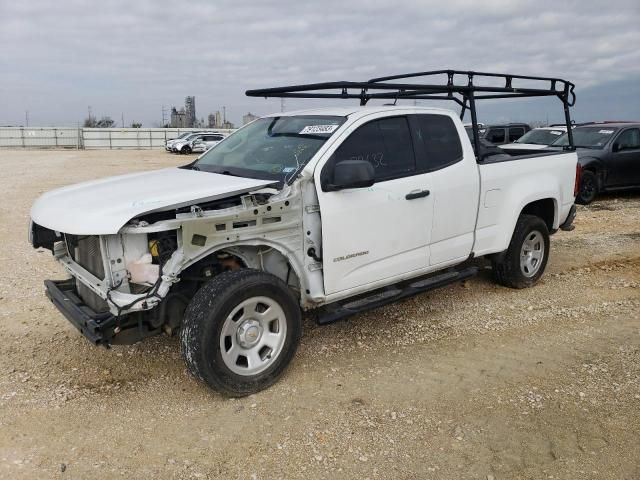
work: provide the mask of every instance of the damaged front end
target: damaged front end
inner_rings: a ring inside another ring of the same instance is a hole
[[[70,279],[59,281],[45,281],[47,295],[60,311],[93,343],[107,345],[114,343],[129,344],[173,327],[166,317],[170,316],[174,318],[184,310],[187,300],[176,295],[169,295],[169,286],[159,290],[163,283],[172,283],[172,278],[161,273],[164,266],[168,266],[172,257],[180,257],[177,241],[177,231],[158,232],[153,234],[77,235],[57,233],[32,222],[31,235],[33,246],[50,249],[54,256],[70,275]]]
[[[58,232],[31,221],[30,240],[33,246],[49,249],[72,278],[60,281],[45,280],[47,295],[54,304],[83,335],[96,345],[132,344],[146,337],[162,333],[172,334],[179,328],[186,307],[197,290],[206,282],[223,271],[247,267],[273,270],[294,289],[301,289],[299,277],[303,245],[301,195],[298,187],[286,187],[284,192],[269,188],[259,191],[141,215],[130,220],[115,234],[80,235]]]

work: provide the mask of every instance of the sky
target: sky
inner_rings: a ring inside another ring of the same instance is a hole
[[[40,1],[0,0],[0,125],[25,125],[27,110],[30,126],[75,125],[86,118],[89,106],[94,116],[108,115],[118,123],[142,122],[144,126],[160,126],[163,107],[182,106],[186,95],[195,95],[197,118],[226,106],[227,118],[238,125],[246,112],[261,115],[281,110],[280,100],[245,97],[246,89],[335,80],[364,81],[377,76],[447,68],[566,78],[576,84],[577,102],[571,114],[576,121],[603,120],[640,120],[640,0],[561,0],[445,0],[386,0],[313,1],[295,0],[195,0],[180,2],[162,0]],[[553,122],[562,120],[561,103],[549,99],[496,102],[478,107],[480,122],[512,121]],[[286,100],[285,111],[323,104],[316,100]],[[439,107],[452,108],[453,104],[440,102]]]

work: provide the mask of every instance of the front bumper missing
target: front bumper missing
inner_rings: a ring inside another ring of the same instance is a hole
[[[117,307],[123,307],[145,296],[144,294],[134,294],[111,290],[107,282],[99,279],[70,258],[63,249],[60,248],[53,252],[57,259],[71,276],[75,278],[104,300],[107,300],[107,293],[109,292],[109,300],[108,304],[112,314],[117,313]],[[144,301],[140,301],[127,310],[120,313],[128,313],[138,311],[148,310],[156,306],[160,301],[156,298],[151,298]]]
[[[75,282],[73,278],[68,280],[59,281],[45,280],[45,284],[47,296],[61,313],[91,342],[96,345],[109,345],[114,335],[114,330],[116,326],[116,317],[109,312],[98,313],[82,302],[75,292]]]

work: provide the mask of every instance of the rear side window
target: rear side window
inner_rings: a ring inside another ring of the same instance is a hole
[[[408,123],[406,117],[391,117],[372,121],[362,126],[352,133],[338,148],[326,166],[332,171],[335,163],[346,160],[366,160],[374,166],[376,182],[411,175],[416,171],[415,158]]]
[[[517,140],[524,135],[525,131],[524,132],[524,128],[518,127],[516,128],[510,128],[509,131],[509,142],[513,142]]]
[[[498,144],[500,143],[504,143],[505,141],[505,129],[501,128],[497,129],[490,129],[487,134],[486,138],[489,142]]]
[[[424,169],[430,171],[439,169],[460,161],[463,156],[462,148],[458,132],[452,119],[446,115],[424,114],[412,116],[414,133],[417,144],[417,148],[423,148],[419,153],[421,170]]]

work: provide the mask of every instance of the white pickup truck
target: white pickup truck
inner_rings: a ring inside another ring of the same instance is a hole
[[[402,106],[356,106],[280,113],[263,117],[242,128],[187,166],[114,177],[65,187],[41,195],[31,210],[30,240],[34,247],[49,248],[72,278],[60,281],[45,281],[48,296],[58,309],[92,342],[105,345],[131,343],[153,334],[179,332],[183,356],[190,371],[214,389],[231,396],[249,395],[274,383],[293,357],[301,335],[301,311],[314,310],[320,324],[469,277],[477,270],[466,262],[473,257],[487,256],[492,262],[497,283],[517,289],[535,284],[541,278],[549,257],[549,234],[572,227],[578,158],[573,150],[518,157],[488,150],[477,156],[458,116],[449,110]]]

